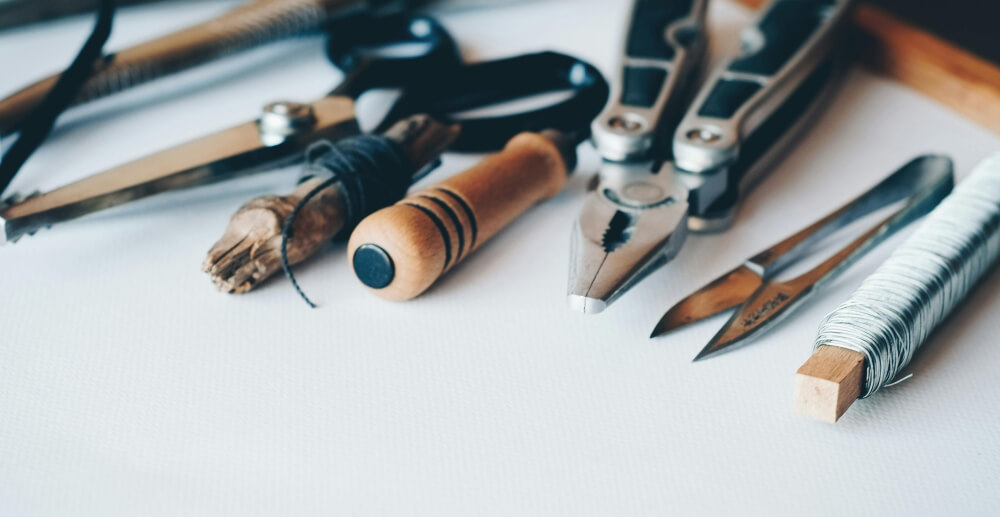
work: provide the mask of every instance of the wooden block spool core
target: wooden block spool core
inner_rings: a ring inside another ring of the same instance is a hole
[[[798,369],[795,378],[794,405],[797,413],[834,424],[861,394],[865,360],[864,355],[855,351],[839,347],[823,345],[819,347],[809,359]]]

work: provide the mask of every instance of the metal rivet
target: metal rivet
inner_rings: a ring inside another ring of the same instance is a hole
[[[720,133],[716,130],[711,128],[697,128],[689,131],[686,135],[687,139],[693,141],[703,143],[713,143],[719,141],[722,137]]]
[[[634,120],[628,120],[627,118],[619,116],[615,116],[608,121],[608,125],[612,128],[630,132],[634,132],[640,130],[642,126],[642,124]]]

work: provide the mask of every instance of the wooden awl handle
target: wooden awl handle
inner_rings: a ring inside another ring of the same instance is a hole
[[[566,183],[568,173],[567,160],[553,138],[558,139],[558,135],[522,133],[510,140],[501,152],[487,158],[475,166],[428,189],[410,196],[394,205],[375,212],[360,223],[351,236],[347,249],[356,275],[373,293],[385,299],[406,300],[418,296],[450,269],[533,205],[558,193]]]

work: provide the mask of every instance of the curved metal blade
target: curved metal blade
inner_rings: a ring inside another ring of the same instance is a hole
[[[293,163],[303,158],[303,151],[310,143],[323,138],[338,139],[358,133],[352,100],[348,98],[327,97],[312,104],[316,122],[307,129],[291,135],[279,144],[269,146],[263,143],[258,121],[247,122],[110,169],[13,205],[0,212],[0,241],[12,242],[24,235],[52,225],[105,209],[164,192],[213,183]]]
[[[750,297],[763,283],[762,276],[745,265],[741,265],[716,279],[699,290],[683,299],[668,310],[657,324],[650,337],[656,337],[738,306]]]
[[[694,362],[751,341],[755,337],[778,323],[791,307],[803,300],[813,287],[812,282],[796,282],[766,284],[758,289],[753,296],[740,306],[727,323],[712,339],[706,347],[695,357]]]

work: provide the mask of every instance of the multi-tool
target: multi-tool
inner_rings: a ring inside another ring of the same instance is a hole
[[[622,75],[607,106],[592,126],[593,140],[604,161],[573,232],[568,293],[571,307],[589,313],[599,312],[651,272],[677,255],[689,232],[724,231],[731,223],[741,196],[762,176],[799,136],[832,89],[838,64],[835,38],[853,0],[774,0],[763,9],[756,22],[741,32],[741,52],[720,65],[697,94],[686,113],[681,112],[707,48],[706,14],[707,0],[635,0],[625,44]]]

